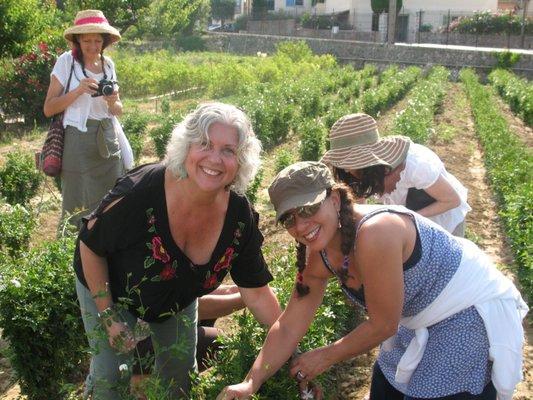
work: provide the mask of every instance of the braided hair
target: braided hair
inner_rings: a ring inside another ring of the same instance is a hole
[[[342,183],[337,183],[331,188],[327,190],[327,197],[334,190],[338,192],[340,196],[340,207],[339,216],[341,236],[341,251],[343,255],[347,256],[352,249],[354,244],[356,231],[355,217],[353,209],[354,199],[352,192],[346,184]],[[306,266],[306,246],[297,241],[297,254],[296,261],[297,273],[296,288],[298,296],[302,297],[308,294],[311,289],[303,283],[303,272]],[[347,271],[342,270],[341,273],[341,279],[347,279]]]

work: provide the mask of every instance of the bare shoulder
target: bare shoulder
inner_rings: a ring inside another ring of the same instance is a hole
[[[409,224],[412,224],[411,219],[408,215],[386,212],[373,216],[362,224],[356,238],[356,247],[359,254],[366,250],[373,250],[378,251],[392,248],[395,244],[403,246]]]

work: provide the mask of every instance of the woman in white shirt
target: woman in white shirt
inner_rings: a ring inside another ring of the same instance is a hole
[[[61,172],[62,206],[62,219],[69,217],[72,224],[78,226],[81,218],[94,210],[103,196],[113,187],[116,180],[124,171],[116,129],[119,121],[114,117],[122,114],[122,104],[119,97],[116,74],[113,62],[109,57],[104,57],[103,52],[106,47],[120,39],[120,32],[110,25],[102,12],[97,10],[84,10],[77,13],[73,26],[65,30],[64,36],[73,49],[59,56],[51,73],[51,79],[44,105],[44,114],[49,117],[63,112],[63,125],[65,129],[65,138]]]
[[[413,143],[409,138],[401,136],[391,136],[380,139],[376,122],[371,116],[361,113],[343,116],[333,125],[330,132],[330,150],[326,152],[321,161],[332,166],[337,179],[349,185],[357,197],[365,199],[376,194],[384,205],[403,205],[434,221],[455,236],[464,236],[465,227],[464,222],[466,215],[471,209],[467,202],[467,190],[452,174],[448,173],[439,157],[427,147]]]

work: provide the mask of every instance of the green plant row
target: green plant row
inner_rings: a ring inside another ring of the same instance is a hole
[[[426,79],[420,82],[414,87],[410,93],[407,106],[396,118],[391,132],[395,134],[409,136],[414,142],[421,143],[426,143],[431,133],[434,115],[438,109],[446,92],[449,71],[444,67],[439,66],[432,69]]]
[[[533,126],[533,85],[529,83],[526,79],[521,79],[511,72],[504,69],[498,69],[493,71],[489,75],[489,81],[497,90],[500,96],[508,103],[511,108],[511,110],[520,116],[528,126]]]
[[[381,76],[380,84],[375,88],[367,90],[362,94],[359,100],[359,106],[360,110],[374,117],[378,116],[380,112],[388,108],[404,96],[421,75],[421,69],[418,67],[409,67],[400,71],[396,65],[387,69]]]
[[[504,221],[518,267],[518,276],[526,294],[529,298],[533,298],[533,164],[533,158],[530,149],[525,149],[523,143],[511,132],[507,123],[497,106],[494,97],[489,89],[480,84],[474,71],[467,69],[461,71],[460,78],[464,85],[472,106],[476,130],[484,149],[485,155],[485,162],[492,185],[499,197],[501,208],[500,214]]]
[[[212,362],[213,367],[199,377],[192,398],[197,399],[214,399],[224,386],[242,381],[262,346],[266,335],[265,329],[261,328],[249,312],[235,317],[237,327],[232,334],[224,340],[222,350]],[[314,321],[306,335],[300,343],[300,350],[305,351],[328,344],[345,334],[347,326],[354,326],[360,316],[354,308],[347,305],[337,283],[332,281],[326,291],[323,304],[319,307]],[[283,308],[294,290],[296,270],[294,245],[282,248],[266,247],[264,250],[266,258],[270,260],[270,268],[275,278],[272,284]],[[254,399],[298,399],[297,386],[293,378],[289,376],[287,365],[264,384]],[[335,391],[335,384],[331,371],[322,374],[319,378],[325,393],[331,393]]]
[[[44,243],[39,247],[13,258],[4,256],[0,257],[0,326],[2,330],[2,337],[9,342],[9,358],[12,367],[15,371],[22,392],[29,400],[58,399],[65,399],[64,385],[68,382],[79,382],[86,371],[87,346],[74,286],[74,273],[71,265],[74,239]]]

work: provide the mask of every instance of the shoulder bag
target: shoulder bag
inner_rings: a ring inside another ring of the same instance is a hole
[[[59,176],[61,171],[63,150],[64,146],[64,136],[63,117],[64,111],[52,117],[48,132],[39,157],[39,166],[46,175],[53,177]],[[69,91],[74,65],[74,59],[73,59],[66,88],[63,94],[65,94]]]

